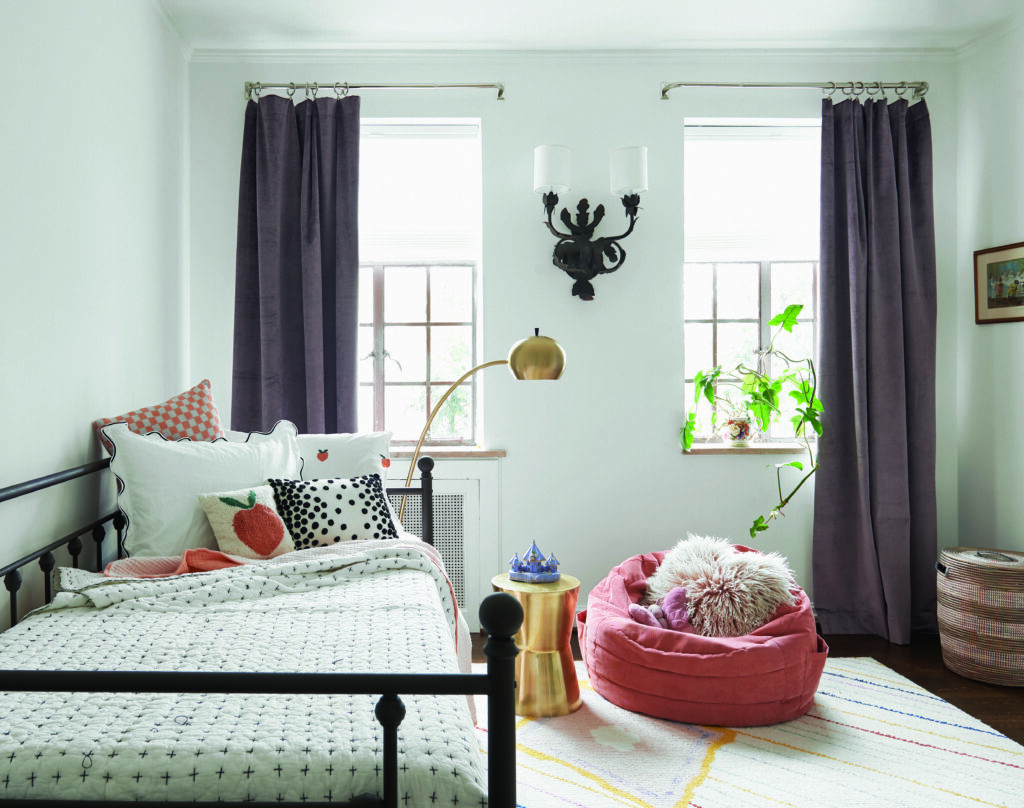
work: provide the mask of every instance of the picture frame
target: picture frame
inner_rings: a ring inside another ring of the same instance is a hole
[[[1024,321],[1024,242],[974,251],[975,320],[977,324],[986,324]]]

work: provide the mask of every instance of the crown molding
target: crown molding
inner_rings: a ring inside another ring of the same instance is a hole
[[[336,64],[356,60],[361,64],[378,65],[413,60],[423,63],[439,63],[470,59],[477,64],[505,64],[509,62],[591,62],[626,64],[683,65],[727,61],[763,64],[767,62],[793,63],[828,60],[870,64],[880,61],[916,61],[940,64],[953,61],[959,52],[953,48],[857,48],[799,47],[794,44],[790,49],[784,46],[768,48],[705,47],[688,49],[674,48],[642,50],[536,50],[393,48],[352,47],[282,48],[255,45],[251,47],[197,47],[190,50],[190,61],[195,63]]]
[[[955,61],[961,62],[974,56],[981,50],[1010,37],[1019,36],[1024,27],[1024,16],[1018,16],[1010,24],[998,26],[982,34],[956,50],[955,55]]]

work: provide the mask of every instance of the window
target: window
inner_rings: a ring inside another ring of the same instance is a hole
[[[360,173],[359,430],[392,430],[395,444],[415,442],[433,407],[451,384],[477,363],[478,329],[478,288],[481,218],[480,131],[478,122],[446,121],[370,121],[362,123]],[[435,445],[476,444],[477,390],[474,376],[454,392],[433,422],[428,442]]]
[[[727,371],[741,364],[757,367],[757,351],[767,348],[774,331],[767,323],[792,303],[804,304],[797,329],[777,336],[775,346],[794,358],[816,357],[820,131],[818,121],[687,121],[684,131],[684,216],[685,252],[683,275],[684,323],[684,368],[688,411],[692,406],[696,372],[720,365]],[[788,414],[762,439],[783,441],[790,436]],[[697,411],[704,438],[710,437],[709,405],[703,403]]]

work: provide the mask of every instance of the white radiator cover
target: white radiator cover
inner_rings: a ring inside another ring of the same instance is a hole
[[[494,572],[490,567],[492,562],[488,559],[481,566],[481,479],[440,479],[434,478],[433,515],[434,543],[444,562],[458,602],[471,629],[479,630],[478,610],[481,599],[490,590],[489,581]],[[402,527],[416,535],[422,535],[421,508],[419,498],[411,495],[407,501]],[[388,494],[396,513],[400,508],[402,494]]]

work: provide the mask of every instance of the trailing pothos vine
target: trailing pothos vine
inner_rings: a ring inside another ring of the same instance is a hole
[[[795,402],[795,413],[791,418],[794,436],[807,455],[807,463],[797,460],[775,464],[778,500],[765,517],[764,513],[755,518],[749,530],[751,539],[768,529],[771,522],[784,514],[784,509],[796,494],[818,469],[814,438],[822,434],[821,414],[824,408],[817,396],[817,378],[814,364],[811,358],[794,359],[775,347],[775,341],[781,332],[791,333],[803,308],[801,304],[792,304],[768,323],[774,328],[768,348],[757,352],[757,368],[741,364],[724,375],[722,365],[695,374],[694,408],[688,413],[680,434],[680,443],[686,452],[692,447],[697,427],[696,406],[703,398],[711,404],[711,429],[716,426],[719,409],[735,414],[740,411],[747,412],[764,434],[782,415],[781,403],[785,394]],[[783,471],[788,468],[796,469],[802,475],[786,489],[783,483]],[[738,391],[738,396],[723,395],[723,387]]]

